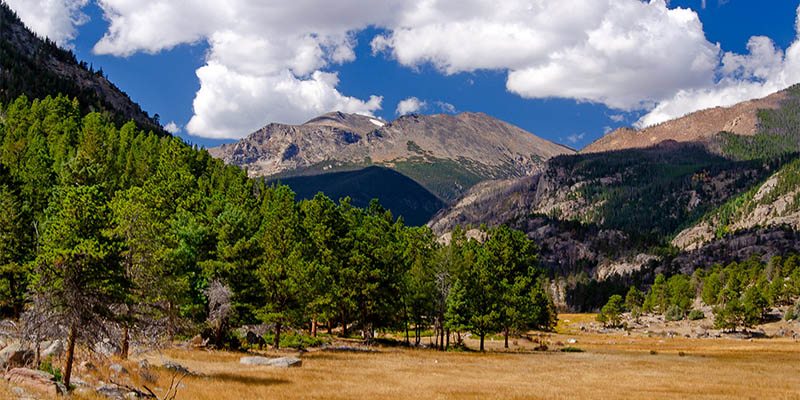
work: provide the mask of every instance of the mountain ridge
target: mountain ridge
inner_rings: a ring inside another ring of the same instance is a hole
[[[666,140],[673,140],[679,142],[710,142],[716,133],[724,131],[740,135],[750,136],[756,133],[759,109],[777,109],[787,97],[787,90],[782,90],[761,98],[748,100],[726,107],[714,107],[696,111],[680,117],[638,130],[630,127],[621,127],[603,136],[581,149],[579,153],[594,153],[606,151],[648,147]]]
[[[442,199],[452,201],[473,185],[484,180],[528,175],[542,167],[543,161],[557,155],[575,153],[572,149],[538,137],[520,128],[483,113],[464,112],[456,115],[444,114],[427,115],[411,114],[401,116],[392,121],[384,121],[375,117],[337,112],[331,112],[314,118],[301,125],[270,123],[239,141],[209,149],[211,155],[224,161],[247,169],[250,177],[285,177],[306,174],[316,174],[345,169],[356,169],[373,165],[387,167],[398,171],[415,180]]]

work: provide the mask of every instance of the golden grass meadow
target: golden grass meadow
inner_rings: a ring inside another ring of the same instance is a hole
[[[800,343],[789,339],[695,339],[610,335],[568,331],[561,322],[557,333],[545,336],[550,348],[546,351],[532,351],[536,343],[523,339],[513,339],[511,349],[504,351],[502,340],[487,340],[488,352],[445,352],[397,347],[375,347],[373,352],[338,352],[321,350],[302,353],[303,367],[288,369],[246,366],[238,362],[243,353],[191,349],[177,349],[143,355],[156,367],[168,359],[204,375],[200,377],[187,376],[183,381],[176,399],[220,400],[225,399],[276,399],[303,398],[326,399],[464,399],[483,398],[508,399],[800,399]],[[169,388],[171,373],[159,368],[159,380],[149,387]],[[137,362],[135,358],[122,364],[132,371],[129,379],[138,386]],[[574,339],[570,346],[585,350],[579,354],[558,351]],[[564,314],[560,320],[590,320],[589,316]],[[299,353],[264,351],[265,356],[295,355]],[[96,395],[74,394],[75,399],[101,399]],[[0,394],[11,398],[9,387],[3,383]],[[477,342],[467,339],[467,346],[477,349]]]

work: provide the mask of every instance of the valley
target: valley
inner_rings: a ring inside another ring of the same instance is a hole
[[[435,15],[433,1],[395,27],[372,21],[315,31],[328,17],[299,25],[296,17],[247,23],[249,13],[270,17],[298,5],[254,7],[244,15],[199,6],[192,18],[216,20],[202,29],[229,28],[211,34],[149,19],[132,31],[114,2],[65,3],[68,29],[57,32],[31,18],[42,9],[7,0],[0,3],[0,377],[0,398],[152,399],[291,398],[798,398],[800,344],[800,85],[791,73],[800,47],[779,48],[768,37],[751,37],[747,56],[725,51],[701,37],[704,51],[684,59],[693,74],[673,89],[655,88],[677,72],[656,70],[666,64],[614,56],[647,73],[625,86],[616,72],[584,80],[592,87],[560,93],[574,75],[602,69],[624,45],[598,46],[589,57],[570,58],[580,50],[554,39],[565,32],[525,36],[525,43],[561,47],[543,63],[528,64],[533,53],[508,51],[510,65],[490,63],[498,37],[480,56],[448,61],[451,52],[419,45],[428,55],[396,51],[414,24]],[[86,45],[76,30],[91,22],[109,28],[92,46],[91,60],[111,60],[117,74],[165,51],[186,64],[201,63],[193,75],[170,74],[186,65],[169,61],[149,85],[163,98],[147,100],[169,110],[169,120],[145,111],[96,64],[79,59]],[[682,24],[672,35],[702,28],[698,14],[668,2],[620,2],[619,18],[650,22],[665,15]],[[188,114],[175,118],[172,89],[188,83],[197,91]],[[593,47],[616,19],[603,18],[596,28],[582,33]],[[183,36],[141,47],[166,26]],[[395,85],[395,91],[371,95],[377,77]],[[552,69],[565,60],[582,66],[564,75]],[[345,65],[367,57],[368,64],[348,71]],[[502,87],[502,94],[484,100],[492,85]],[[493,29],[524,28],[526,23],[493,25]],[[398,64],[374,76],[375,65]],[[586,135],[584,119],[600,123]],[[302,34],[282,36],[281,29],[300,29]],[[429,97],[419,98],[404,92],[413,88]],[[640,20],[633,11],[653,13]]]

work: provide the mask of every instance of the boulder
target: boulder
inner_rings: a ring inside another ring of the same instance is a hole
[[[246,365],[252,365],[259,366],[263,365],[283,368],[294,367],[300,367],[302,364],[302,360],[298,358],[294,357],[269,358],[257,356],[251,356],[249,357],[243,357],[240,359],[240,363]]]
[[[61,393],[65,393],[60,390],[54,376],[46,372],[25,368],[14,368],[7,372],[5,376],[10,385],[20,386],[39,392],[55,395]],[[60,388],[64,388],[62,384]]]
[[[40,355],[42,358],[51,357],[57,357],[61,355],[65,349],[62,340],[56,339],[47,346],[41,351]]]
[[[72,377],[70,382],[72,385],[85,387],[89,387],[90,385],[89,383],[82,379],[77,377]]]
[[[33,360],[35,356],[34,352],[27,346],[19,343],[15,343],[7,346],[0,351],[0,367],[4,368],[7,367],[22,366]]]
[[[108,398],[120,400],[125,400],[125,396],[128,392],[116,385],[112,384],[102,384],[95,389],[95,392],[100,395]]]
[[[195,375],[189,369],[177,363],[168,360],[167,359],[162,366],[164,368],[175,372],[182,373],[189,375]]]
[[[120,347],[111,342],[107,339],[96,343],[93,347],[94,351],[99,354],[103,355],[107,357],[111,357],[116,355],[120,353],[121,351]]]

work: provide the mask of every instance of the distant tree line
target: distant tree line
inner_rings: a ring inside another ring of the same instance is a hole
[[[68,382],[75,344],[92,340],[93,333],[121,332],[122,358],[126,357],[129,341],[158,327],[165,338],[206,328],[219,347],[229,342],[228,328],[245,324],[268,324],[275,348],[286,329],[307,329],[315,333],[319,324],[346,336],[358,329],[366,342],[374,339],[376,330],[405,330],[405,340],[419,343],[422,331],[433,326],[438,348],[447,347],[452,333],[472,332],[483,340],[486,334],[502,332],[507,335],[532,329],[551,329],[555,323],[555,309],[545,290],[535,245],[522,233],[503,226],[485,232],[485,241],[468,240],[462,230],[456,230],[449,245],[441,245],[427,227],[409,227],[374,200],[365,210],[351,206],[347,197],[336,203],[321,193],[310,200],[298,202],[290,188],[248,179],[245,172],[210,157],[206,151],[188,146],[179,139],[142,131],[131,121],[119,127],[100,113],[82,114],[79,102],[61,95],[30,101],[23,95],[0,109],[0,312],[13,317],[34,313],[45,316],[69,341],[65,378]]]
[[[766,321],[770,308],[790,306],[783,317],[788,320],[797,319],[800,309],[800,256],[793,253],[784,257],[776,256],[764,263],[757,254],[740,263],[733,262],[724,267],[718,264],[698,269],[691,275],[677,274],[668,278],[662,274],[658,274],[647,292],[643,293],[632,285],[624,299],[619,294],[610,296],[608,303],[601,309],[598,320],[608,325],[619,326],[621,312],[629,311],[634,319],[643,313],[663,314],[668,321],[705,318],[704,313],[699,309],[692,309],[698,302],[712,308],[715,329],[736,330],[740,328],[751,328]]]

